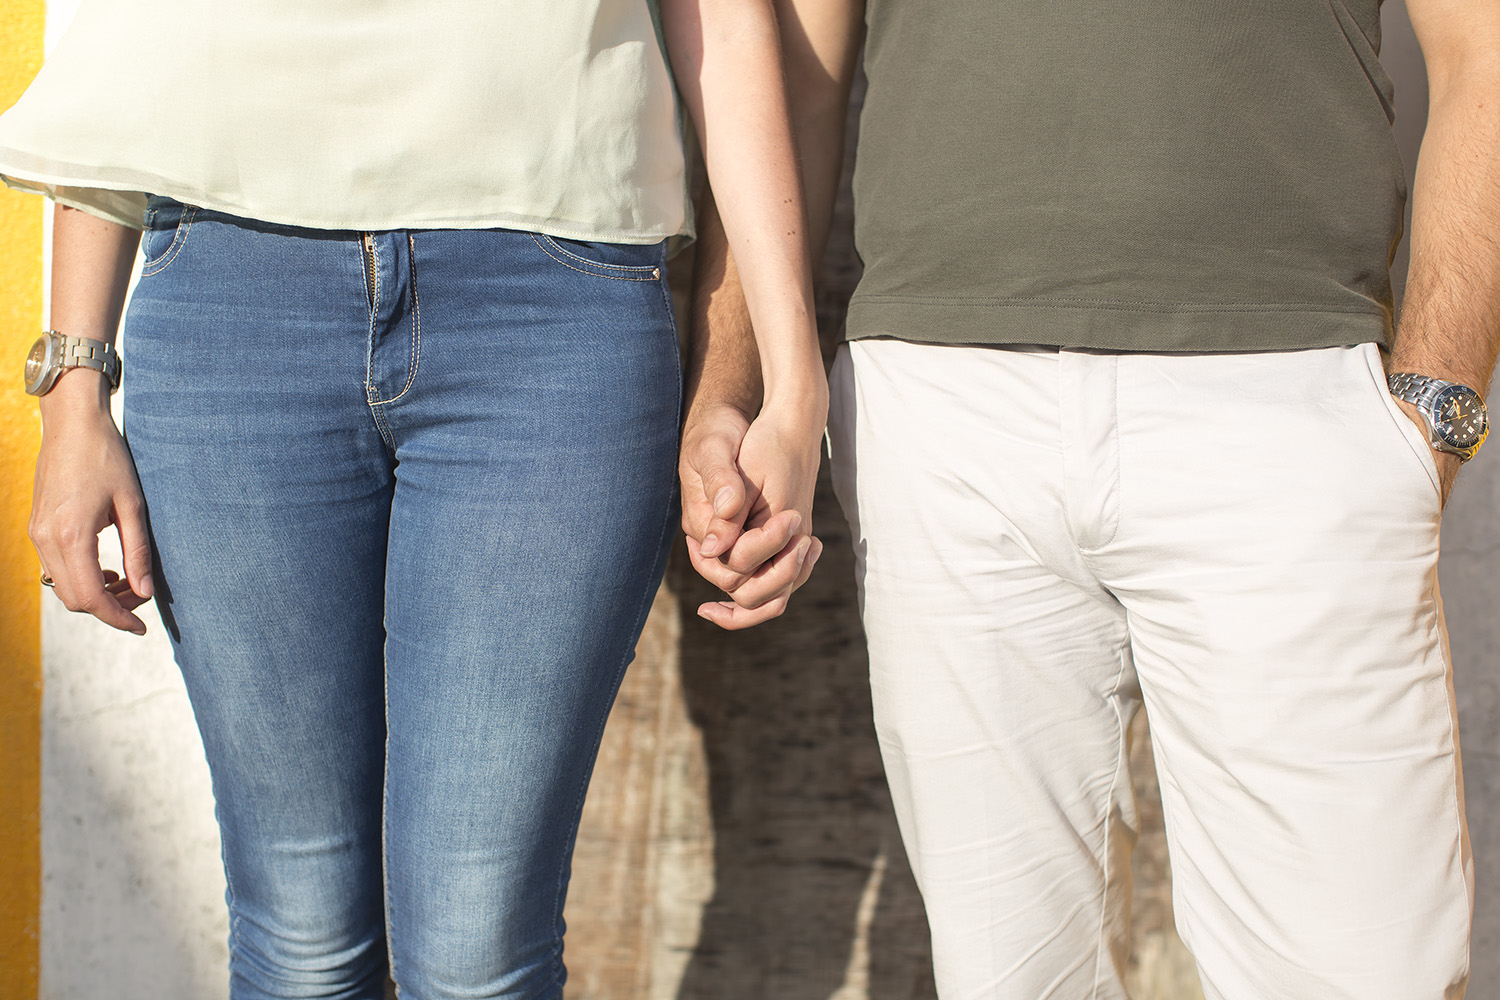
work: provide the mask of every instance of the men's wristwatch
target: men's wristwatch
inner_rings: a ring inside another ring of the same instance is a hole
[[[1391,394],[1396,398],[1414,404],[1421,413],[1428,427],[1431,446],[1436,450],[1457,455],[1461,462],[1466,462],[1476,454],[1488,434],[1487,409],[1480,395],[1469,386],[1415,373],[1397,373],[1389,376],[1388,383]]]
[[[25,389],[28,394],[40,396],[50,391],[61,373],[72,368],[85,367],[102,373],[110,382],[111,392],[119,388],[122,366],[120,356],[112,345],[102,341],[81,337],[65,335],[49,329],[33,345],[25,361]]]

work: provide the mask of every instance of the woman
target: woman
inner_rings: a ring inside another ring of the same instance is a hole
[[[89,0],[24,99],[0,120],[0,175],[62,201],[55,229],[52,327],[90,342],[32,366],[44,422],[31,529],[45,574],[66,604],[128,631],[145,631],[132,609],[154,595],[172,639],[210,760],[228,882],[232,997],[379,997],[388,967],[404,998],[554,998],[562,992],[562,910],[574,834],[604,720],[660,577],[671,533],[680,371],[665,270],[666,241],[688,233],[684,164],[672,88],[647,0],[583,0],[543,5],[507,0],[380,5]],[[801,210],[770,6],[765,0],[661,0],[659,21],[751,301],[767,387],[763,426],[783,447],[806,524],[826,397],[815,340]],[[125,322],[128,449],[108,416],[108,367],[143,206],[145,264]],[[100,572],[94,536],[114,522],[126,554],[124,581]]]

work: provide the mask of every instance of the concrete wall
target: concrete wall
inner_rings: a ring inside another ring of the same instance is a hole
[[[610,725],[582,831],[569,910],[571,997],[603,1000],[905,1000],[932,996],[921,905],[900,851],[870,727],[868,695],[849,579],[851,561],[846,534],[825,486],[819,518],[830,546],[821,568],[786,620],[747,636],[726,636],[680,610],[700,600],[704,587],[679,563],[671,571]],[[67,613],[50,599],[43,604],[41,995],[52,1000],[211,1000],[225,995],[226,922],[208,778],[191,716],[159,624],[146,608],[151,634],[139,641]],[[1490,578],[1500,546],[1500,456],[1482,457],[1460,480],[1445,530],[1443,570],[1464,730],[1470,818],[1480,878],[1472,997],[1500,995],[1500,897],[1490,890],[1500,876],[1500,678],[1494,669],[1500,626],[1488,612],[1500,590]],[[1141,1000],[1188,1000],[1194,974],[1170,927],[1169,878],[1146,757],[1137,760],[1145,826],[1138,856],[1135,980]],[[1414,150],[1425,101],[1420,62],[1397,0],[1387,3],[1386,61],[1397,82],[1402,146]],[[820,298],[821,318],[830,343],[858,268],[845,230],[835,234]],[[24,562],[31,613],[36,609],[31,563],[6,549],[0,562]],[[71,12],[54,4],[49,29],[55,30]],[[22,273],[11,287],[36,281]]]

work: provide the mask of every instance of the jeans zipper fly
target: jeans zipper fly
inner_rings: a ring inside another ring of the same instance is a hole
[[[362,255],[364,260],[367,297],[371,309],[375,308],[376,290],[376,261],[373,234],[364,232],[361,236]]]

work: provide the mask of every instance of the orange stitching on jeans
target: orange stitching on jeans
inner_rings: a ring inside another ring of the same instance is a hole
[[[408,231],[407,238],[407,252],[411,254],[407,269],[411,271],[411,353],[407,363],[407,384],[401,386],[401,391],[388,399],[379,399],[371,400],[371,406],[382,406],[400,399],[417,379],[417,365],[422,358],[422,309],[417,302],[417,245]]]
[[[532,238],[539,248],[556,262],[572,270],[592,276],[613,280],[636,281],[653,281],[658,279],[652,276],[644,276],[638,277],[594,272],[575,266],[551,251],[548,247],[535,233],[531,233]],[[583,258],[569,255],[592,266],[604,269],[615,267],[633,267],[626,265],[610,265],[587,261]],[[652,272],[658,272],[657,268],[651,268]]]
[[[182,248],[198,210],[192,206],[184,206],[183,214],[180,218],[173,237],[173,241],[160,259],[142,270],[141,274],[142,278],[156,275],[165,269],[175,258]]]
[[[404,386],[397,394],[389,399],[371,401],[373,405],[382,405],[395,402],[404,396],[413,385],[419,362],[420,350],[420,316],[417,295],[414,240],[409,231],[407,237],[409,249],[409,263],[413,332],[409,357],[408,377]]]
[[[601,267],[644,272],[657,270],[654,265],[636,265],[610,264],[591,260],[580,255],[572,253],[559,243],[557,239],[549,234],[543,233],[539,236],[552,248],[565,255],[584,264]]]

